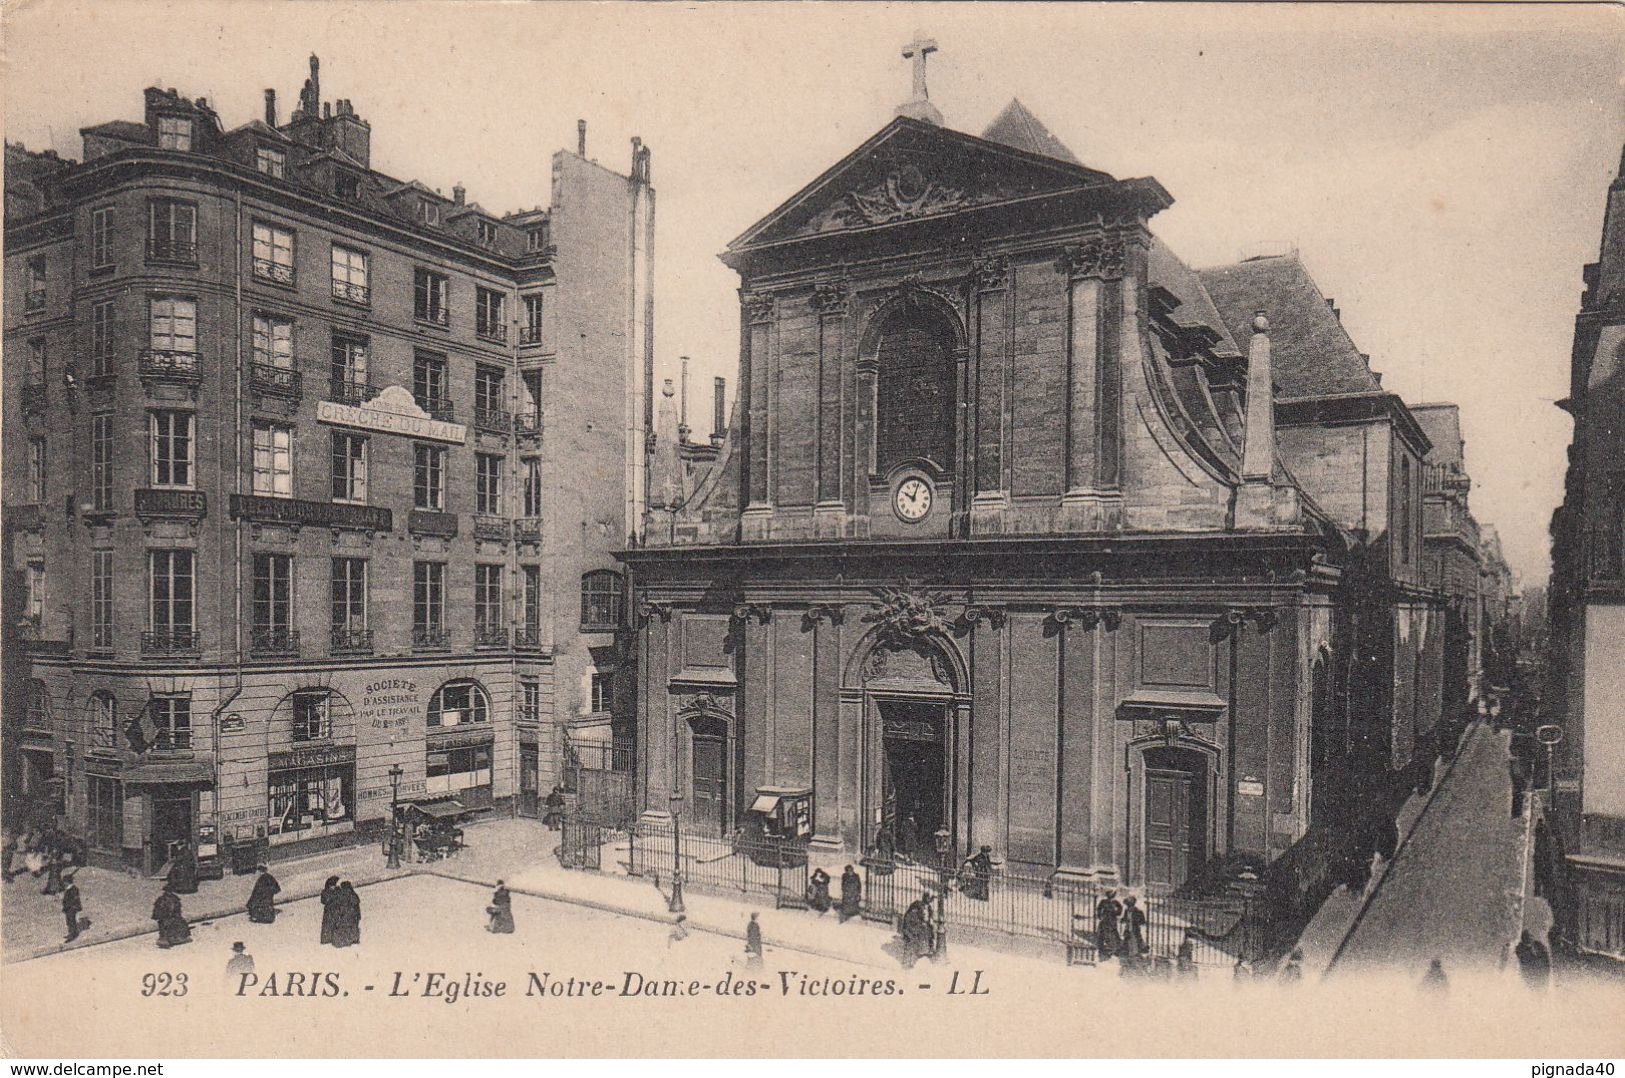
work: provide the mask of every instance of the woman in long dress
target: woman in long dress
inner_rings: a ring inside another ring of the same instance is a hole
[[[276,917],[274,902],[275,895],[281,890],[279,883],[264,864],[257,868],[259,874],[247,902],[247,911],[251,922],[263,924],[273,923]]]
[[[152,912],[152,918],[157,922],[159,935],[157,946],[164,949],[179,945],[189,943],[191,939],[190,927],[184,918],[181,902],[167,882],[164,891],[155,902]]]
[[[198,868],[195,855],[189,843],[182,841],[174,852],[168,879],[175,894],[194,894],[198,888]]]
[[[512,912],[511,896],[503,880],[498,880],[490,905],[487,909],[489,919],[486,930],[493,933],[510,934],[516,930]]]
[[[320,898],[323,908],[319,943],[325,945],[337,945],[337,927],[340,917],[340,905],[338,898],[340,891],[338,876],[330,876],[325,882]]]
[[[847,864],[843,872],[840,883],[840,894],[839,915],[841,922],[860,915],[861,908],[862,881],[852,865]]]
[[[1124,917],[1124,952],[1137,958],[1146,954],[1150,950],[1146,940],[1147,917],[1144,911],[1138,907],[1136,897],[1131,895],[1125,899],[1126,907]]]
[[[360,941],[361,903],[358,895],[349,881],[345,881],[341,884],[337,901],[340,909],[340,916],[335,931],[336,935],[335,946],[342,947],[358,945]]]
[[[1123,911],[1122,904],[1117,901],[1114,890],[1108,889],[1095,906],[1096,928],[1096,943],[1097,961],[1103,961],[1118,955],[1121,945],[1118,924]]]
[[[805,896],[809,907],[822,914],[828,911],[832,904],[830,889],[831,878],[823,868],[815,868],[809,880]]]

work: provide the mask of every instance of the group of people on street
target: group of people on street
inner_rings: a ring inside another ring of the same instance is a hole
[[[823,868],[815,868],[810,875],[805,897],[808,907],[822,915],[833,907],[837,909],[839,921],[842,923],[860,914],[863,888],[862,880],[852,864],[846,864],[840,882],[838,906],[832,898],[830,889],[831,877]]]
[[[21,834],[7,832],[3,845],[3,879],[7,884],[25,873],[35,879],[44,876],[46,882],[41,893],[51,895],[60,894],[65,886],[64,877],[87,862],[84,841],[54,827],[29,829]]]
[[[323,908],[319,940],[321,944],[341,948],[359,944],[361,939],[360,930],[362,912],[360,898],[350,881],[341,879],[337,876],[329,876],[319,897]]]
[[[1151,952],[1146,937],[1147,917],[1135,896],[1129,895],[1121,902],[1117,899],[1115,890],[1108,888],[1097,902],[1094,911],[1094,939],[1097,964],[1116,958],[1126,966],[1137,965]],[[1086,914],[1076,913],[1073,919],[1082,920]],[[1074,927],[1075,934],[1087,934]]]

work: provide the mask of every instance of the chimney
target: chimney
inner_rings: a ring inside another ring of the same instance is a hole
[[[687,420],[687,407],[689,383],[689,357],[681,356],[681,379],[680,383],[678,437],[679,443],[687,443],[689,431]]]
[[[466,190],[464,186],[459,182],[453,186],[453,201],[456,206],[462,206],[465,204]]]
[[[277,124],[276,107],[276,89],[268,88],[264,90],[265,103],[264,108],[264,122],[269,126],[275,128]]]
[[[1247,405],[1241,468],[1241,485],[1236,492],[1235,527],[1241,530],[1256,530],[1270,528],[1274,524],[1272,479],[1275,445],[1271,344],[1268,336],[1269,324],[1264,312],[1259,310],[1255,316],[1248,350]]]
[[[1335,300],[1330,297],[1326,297],[1326,306],[1340,323],[1340,311],[1335,304]]]
[[[726,388],[726,378],[718,376],[714,378],[713,421],[713,431],[711,438],[713,445],[720,446],[726,436],[725,394]]]
[[[586,137],[587,125],[585,119],[578,119],[577,125],[578,143],[577,153],[583,160],[586,156]]]

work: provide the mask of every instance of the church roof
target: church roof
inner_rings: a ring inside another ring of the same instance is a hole
[[[1197,270],[1197,274],[1227,324],[1234,340],[1248,340],[1254,314],[1264,310],[1270,322],[1274,378],[1281,399],[1383,393],[1365,358],[1357,348],[1323,294],[1295,254],[1247,260],[1237,264]]]
[[[1013,98],[981,134],[981,138],[1028,152],[1057,159],[1080,166],[1082,162],[1017,99]]]

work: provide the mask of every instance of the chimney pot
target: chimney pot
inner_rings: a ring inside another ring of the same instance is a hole
[[[466,189],[460,182],[453,186],[453,200],[455,205],[460,206],[465,205]]]
[[[578,139],[578,157],[586,158],[586,139],[587,125],[585,119],[578,119],[577,127]]]
[[[331,118],[332,112],[332,107],[330,102],[324,102],[322,105],[322,115],[324,120]]]
[[[267,87],[264,91],[265,104],[264,109],[264,123],[274,128],[277,124],[276,101],[276,89]]]
[[[713,442],[719,444],[725,436],[726,426],[725,403],[726,379],[719,376],[714,378],[714,401]]]

